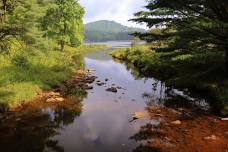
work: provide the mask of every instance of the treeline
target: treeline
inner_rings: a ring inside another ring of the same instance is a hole
[[[61,50],[64,50],[65,43],[71,46],[79,46],[83,41],[83,23],[82,19],[84,14],[84,9],[79,5],[78,1],[72,0],[1,0],[0,3],[0,52],[6,52],[13,48],[17,46],[15,43],[20,45],[31,46],[44,50],[48,50],[56,44],[59,44]]]
[[[133,39],[133,36],[131,35],[127,32],[122,32],[116,33],[110,32],[94,31],[85,31],[85,40],[89,42],[99,42],[121,40],[129,40]]]

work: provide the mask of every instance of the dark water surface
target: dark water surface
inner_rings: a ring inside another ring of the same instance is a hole
[[[94,88],[88,92],[87,96],[80,104],[80,110],[74,113],[64,109],[57,112],[51,109],[44,109],[40,112],[37,112],[36,117],[26,118],[29,120],[18,123],[17,128],[11,137],[5,141],[0,141],[1,144],[6,144],[2,147],[11,145],[13,147],[4,151],[27,152],[53,152],[123,152],[137,152],[146,151],[144,152],[154,151],[153,149],[149,149],[142,146],[143,142],[136,141],[133,136],[139,132],[140,127],[147,124],[158,125],[160,120],[150,120],[147,115],[146,107],[152,104],[166,105],[165,104],[163,99],[167,98],[166,89],[165,85],[159,81],[152,78],[137,78],[136,72],[130,69],[125,65],[113,60],[109,55],[111,50],[107,50],[103,51],[93,52],[86,55],[85,60],[86,68],[93,68],[97,70],[93,74],[99,78],[96,79],[106,83],[105,86],[98,86],[95,81],[92,85]],[[131,116],[133,112],[145,112],[147,118],[129,122]],[[109,42],[114,48],[125,47],[130,47],[130,42]],[[105,90],[113,85],[120,88],[117,93],[108,92]],[[206,109],[209,106],[203,101],[196,103]],[[177,94],[183,95],[183,93],[176,90],[172,90]],[[0,129],[3,130],[4,126]],[[107,83],[105,79],[108,79]]]

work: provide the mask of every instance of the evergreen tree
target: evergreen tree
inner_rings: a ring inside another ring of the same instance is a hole
[[[160,51],[170,51],[179,50],[187,52],[194,51],[205,51],[215,50],[224,52],[225,59],[226,71],[228,71],[228,0],[148,0],[148,3],[146,7],[147,11],[142,11],[135,14],[136,17],[131,20],[141,23],[146,23],[149,28],[158,27],[163,30],[159,33],[143,33],[145,34],[136,33],[135,35],[139,36],[140,38],[151,42],[159,40],[169,41],[169,47],[164,49],[160,49]]]

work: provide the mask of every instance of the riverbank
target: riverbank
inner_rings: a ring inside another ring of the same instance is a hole
[[[223,64],[223,55],[218,53],[210,52],[207,53],[203,52],[199,52],[196,54],[184,54],[178,51],[174,52],[156,52],[150,47],[153,47],[149,45],[147,46],[138,46],[131,48],[123,48],[115,50],[110,54],[115,58],[127,62],[134,65],[140,71],[146,76],[152,76],[166,83],[167,86],[173,86],[184,90],[189,89],[193,96],[205,98],[210,104],[213,109],[213,112],[220,115],[227,116],[228,112],[227,93],[228,95],[228,82],[224,73]]]
[[[29,102],[23,103],[19,106],[13,108],[6,112],[0,114],[0,142],[2,150],[6,152],[21,151],[44,151],[46,147],[53,149],[62,149],[55,140],[50,138],[60,133],[59,132],[64,124],[65,125],[73,123],[75,118],[81,114],[83,105],[82,101],[87,95],[86,91],[91,83],[96,79],[92,74],[93,70],[87,69],[83,70],[81,69],[76,71],[60,86],[48,91],[40,93],[34,98]],[[23,137],[22,139],[18,141],[18,137]]]
[[[156,120],[160,122],[155,125],[148,124],[141,127],[140,131],[130,138],[143,143],[140,150],[152,149],[155,151],[169,152],[173,151],[178,152],[186,151],[184,152],[194,152],[198,151],[207,152],[207,151],[214,152],[222,152],[228,150],[228,135],[227,128],[228,122],[222,120],[217,117],[207,113],[200,111],[196,109],[176,108],[171,108],[151,106],[147,108],[151,120]]]
[[[35,48],[31,47],[20,49],[15,49],[5,54],[0,55],[1,62],[0,69],[1,67],[0,76],[0,102],[3,107],[12,107],[23,103],[29,101],[34,97],[40,92],[49,90],[60,85],[72,75],[72,73],[79,69],[84,67],[84,59],[83,55],[85,52],[104,49],[108,48],[108,46],[102,45],[85,45],[77,48],[73,48],[68,46],[64,52],[56,50],[50,51],[40,51]]]

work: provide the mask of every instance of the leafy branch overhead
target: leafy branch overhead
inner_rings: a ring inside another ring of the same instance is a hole
[[[185,51],[190,50],[206,50],[204,51],[215,49],[219,51],[228,52],[227,45],[228,47],[228,1],[224,0],[160,0],[149,0],[146,7],[145,5],[146,11],[142,11],[135,14],[135,18],[131,20],[140,23],[146,23],[149,28],[158,27],[161,29],[161,33],[153,33],[153,32],[145,34],[136,33],[135,34],[148,41],[163,40],[170,40],[172,37],[172,40],[169,46],[169,50],[181,50]]]

